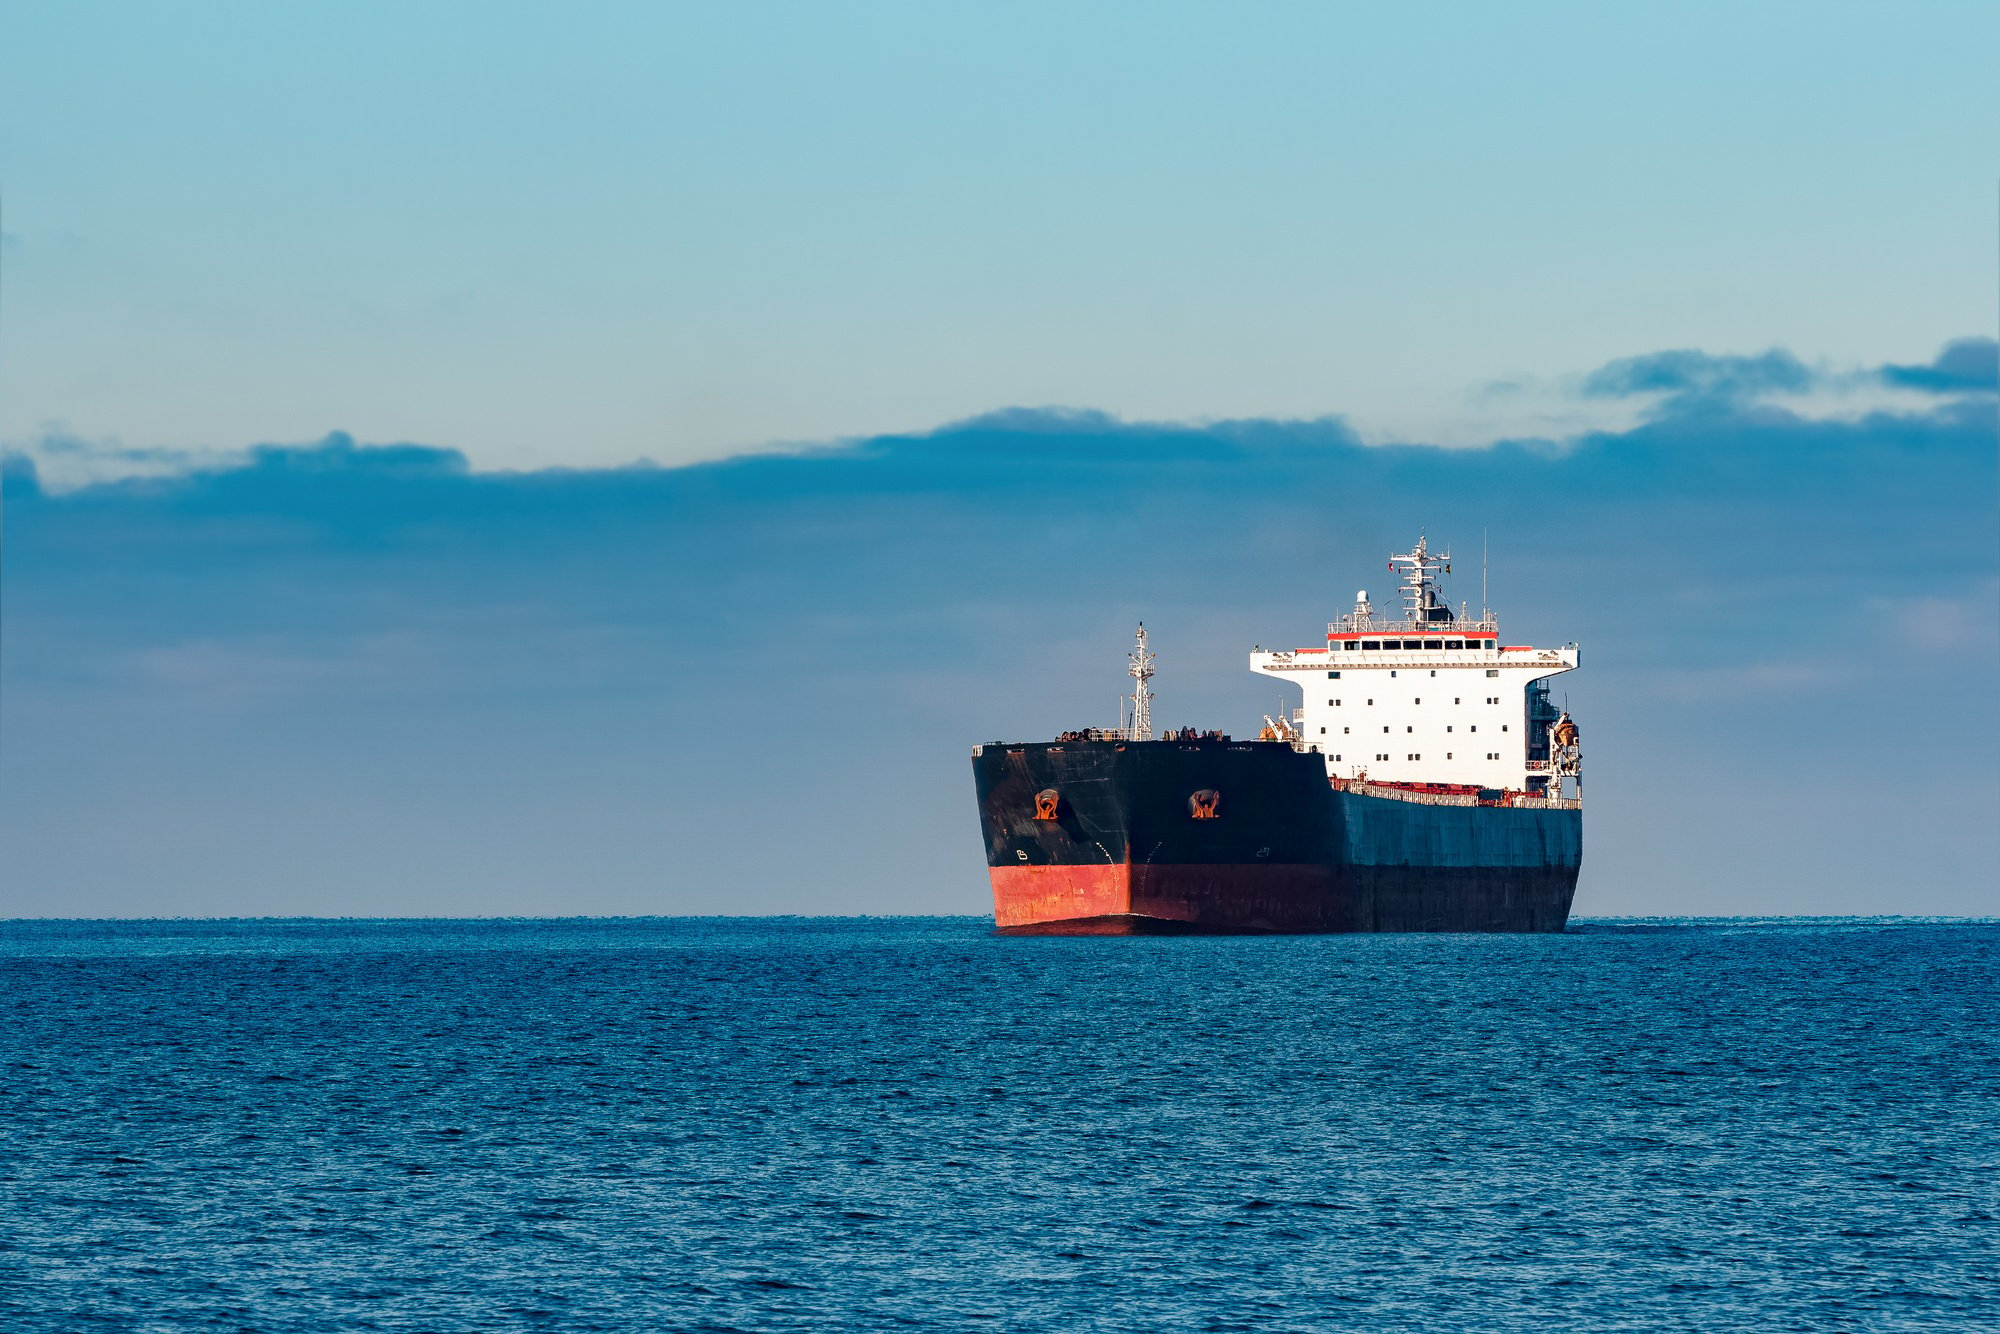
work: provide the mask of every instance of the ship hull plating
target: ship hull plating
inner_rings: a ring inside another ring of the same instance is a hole
[[[1278,743],[1199,742],[1043,743],[981,747],[974,765],[999,931],[1006,934],[1290,933],[1412,931],[1551,932],[1565,928],[1580,863],[1580,812],[1570,809],[1428,804],[1338,790],[1328,783],[1320,757]]]

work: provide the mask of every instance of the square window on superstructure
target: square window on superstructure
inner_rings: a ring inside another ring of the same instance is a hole
[[[1329,671],[1328,674],[1329,679],[1335,679],[1339,678],[1341,674],[1340,671],[1334,670],[1336,671]]]
[[[1447,734],[1453,731],[1452,725],[1447,725]]]
[[[1327,729],[1324,727],[1320,727],[1319,731],[1321,735],[1325,735]]]
[[[1343,727],[1343,734],[1349,734],[1351,730],[1349,727]]]
[[[1507,732],[1509,729],[1508,725],[1502,724],[1502,732]]]
[[[1398,676],[1398,671],[1393,669],[1389,673],[1391,678],[1394,678]]]
[[[1454,704],[1458,705],[1462,703],[1462,699],[1459,697],[1454,697]]]
[[[1487,678],[1496,678],[1499,674],[1497,669],[1488,668],[1484,671]]]
[[[1476,725],[1471,725],[1468,731],[1476,733],[1477,728]]]

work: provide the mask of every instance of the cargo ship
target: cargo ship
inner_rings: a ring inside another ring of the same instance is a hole
[[[1249,669],[1302,691],[1298,703],[1266,716],[1255,740],[1236,740],[1220,731],[1170,729],[1155,737],[1151,719],[1156,659],[1141,623],[1127,669],[1135,683],[1115,727],[1078,729],[1041,742],[996,742],[973,747],[972,763],[1000,934],[1117,934],[1393,932],[1557,932],[1567,924],[1581,860],[1581,755],[1578,726],[1550,697],[1550,679],[1579,666],[1580,649],[1503,644],[1492,612],[1452,608],[1440,592],[1451,563],[1420,538],[1411,551],[1388,558],[1403,602],[1399,615],[1378,616],[1364,589],[1350,612],[1328,625],[1324,646],[1250,652]]]

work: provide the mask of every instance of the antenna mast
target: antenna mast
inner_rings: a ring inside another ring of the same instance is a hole
[[[1403,578],[1401,591],[1405,604],[1405,619],[1413,624],[1452,619],[1448,606],[1438,601],[1437,574],[1450,572],[1450,554],[1434,555],[1429,551],[1426,537],[1421,534],[1411,552],[1390,556],[1390,571],[1401,571]]]
[[[1128,655],[1129,663],[1128,674],[1135,679],[1135,689],[1131,697],[1132,707],[1130,734],[1132,740],[1153,740],[1153,734],[1150,716],[1150,704],[1154,697],[1147,687],[1154,674],[1155,655],[1148,649],[1147,634],[1142,621],[1137,628],[1135,649]]]

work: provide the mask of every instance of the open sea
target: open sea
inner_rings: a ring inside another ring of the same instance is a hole
[[[1000,940],[978,919],[571,919],[0,922],[0,1331],[567,1331],[2000,1330],[2000,922],[1892,920],[1581,921],[1564,935]]]

